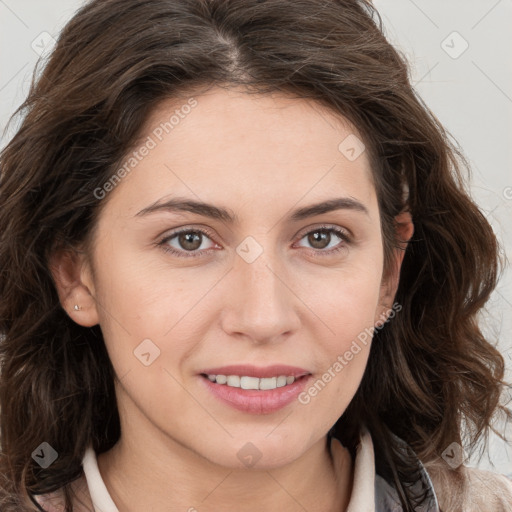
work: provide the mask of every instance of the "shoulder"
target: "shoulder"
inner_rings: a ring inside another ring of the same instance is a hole
[[[417,483],[419,490],[428,490],[427,510],[450,512],[512,512],[512,479],[498,473],[463,465],[455,469],[451,468],[442,458],[425,464],[416,457],[421,469],[420,479]],[[398,505],[399,501],[394,489],[383,479],[376,475],[376,490],[378,495],[393,502],[393,506]],[[399,443],[410,450],[415,455],[411,448],[401,438],[396,438]],[[400,507],[396,508],[389,506],[382,510],[402,510]]]
[[[428,470],[431,477],[441,510],[449,510],[455,512],[510,512],[512,508],[512,481],[504,475],[485,470],[463,466],[456,471],[449,468],[443,468],[439,465],[430,465]]]
[[[468,502],[467,504],[468,510],[496,512],[512,510],[512,480],[501,474],[475,468],[465,468],[465,475],[466,481],[465,492]]]

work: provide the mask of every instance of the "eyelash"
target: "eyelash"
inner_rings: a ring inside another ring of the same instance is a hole
[[[186,228],[175,232],[161,240],[156,244],[166,253],[170,253],[178,257],[203,257],[204,255],[216,250],[217,249],[206,249],[200,252],[196,251],[179,251],[167,245],[168,242],[182,233],[201,233],[211,239],[213,235],[209,230],[202,228]],[[346,249],[346,245],[351,243],[351,240],[347,232],[341,228],[329,226],[320,226],[303,234],[299,240],[312,233],[319,232],[331,232],[336,234],[342,241],[337,247],[328,250],[314,249],[309,249],[317,255],[320,254],[320,257],[326,256],[330,256],[342,250]]]

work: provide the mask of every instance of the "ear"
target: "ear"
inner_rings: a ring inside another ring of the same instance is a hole
[[[63,308],[72,320],[85,327],[91,327],[99,323],[99,318],[95,299],[94,288],[91,269],[84,252],[67,248],[58,250],[51,255],[49,266],[59,296],[60,302]]]
[[[393,254],[391,266],[381,285],[380,305],[383,309],[377,318],[377,311],[376,313],[375,326],[382,325],[388,319],[397,289],[399,284],[400,270],[408,243],[414,232],[414,226],[412,221],[412,217],[409,211],[403,211],[395,217],[395,238],[397,242],[397,246],[393,250]]]

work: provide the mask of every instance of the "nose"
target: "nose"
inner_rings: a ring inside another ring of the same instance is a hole
[[[225,297],[222,307],[222,327],[227,334],[250,340],[254,343],[273,343],[281,341],[298,331],[300,324],[300,307],[304,305],[293,289],[293,278],[288,270],[275,258],[267,258],[265,252],[250,264],[238,255],[224,285]]]

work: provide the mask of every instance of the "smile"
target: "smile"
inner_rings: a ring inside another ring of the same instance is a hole
[[[304,389],[313,376],[309,374],[295,377],[291,376],[257,377],[249,376],[205,374],[203,373],[199,376],[207,391],[226,405],[243,412],[254,414],[271,414],[287,406],[297,402],[297,397]]]

